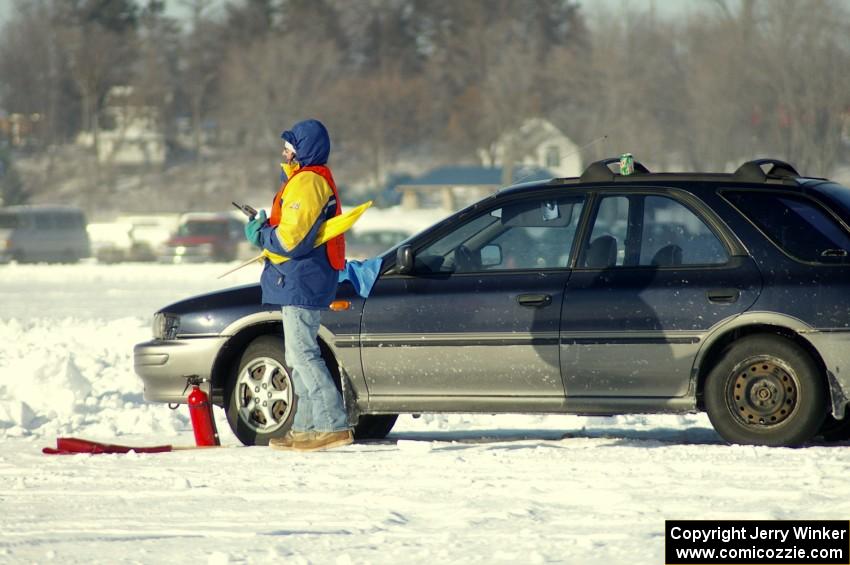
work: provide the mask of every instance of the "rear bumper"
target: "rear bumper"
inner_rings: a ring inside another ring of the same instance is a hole
[[[827,373],[831,398],[833,416],[838,419],[842,419],[850,398],[850,372],[846,369],[850,363],[850,331],[842,330],[816,331],[806,332],[802,335],[815,347],[822,357]]]
[[[145,400],[155,402],[185,402],[187,376],[196,375],[209,380],[214,362],[227,337],[204,337],[199,338],[164,341],[155,340],[137,344],[134,348],[134,370],[143,381]],[[210,393],[209,384],[205,383],[205,390]]]

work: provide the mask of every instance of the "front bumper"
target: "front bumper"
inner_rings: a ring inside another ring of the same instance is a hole
[[[186,376],[196,375],[206,379],[210,378],[214,362],[227,337],[205,337],[200,338],[170,340],[166,341],[155,340],[137,344],[134,348],[134,370],[144,383],[144,400],[156,402],[186,402]],[[209,383],[205,383],[204,389],[209,393]]]
[[[162,250],[162,254],[159,257],[159,262],[164,263],[182,264],[183,263],[197,263],[210,262],[215,260],[215,249],[211,247],[191,246],[184,246],[169,246]]]

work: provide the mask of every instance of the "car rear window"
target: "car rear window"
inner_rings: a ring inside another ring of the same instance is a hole
[[[833,182],[819,182],[813,186],[818,193],[822,193],[828,197],[834,199],[841,209],[836,208],[835,211],[839,213],[846,223],[850,218],[850,188]]]
[[[722,194],[763,232],[771,241],[791,256],[802,261],[822,263],[845,263],[850,253],[850,234],[831,212],[818,202],[805,196],[786,193],[768,193],[752,191],[729,191]]]

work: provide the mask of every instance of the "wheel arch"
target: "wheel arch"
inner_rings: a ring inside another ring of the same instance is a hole
[[[225,406],[226,402],[226,391],[228,380],[237,370],[242,355],[248,345],[257,338],[264,335],[282,335],[282,321],[267,320],[244,326],[231,336],[220,349],[211,370],[212,400],[216,405]]]
[[[719,330],[712,335],[700,351],[694,366],[696,405],[699,410],[705,410],[704,387],[708,375],[720,359],[725,349],[734,341],[753,335],[773,335],[785,338],[802,348],[810,357],[817,367],[819,375],[829,393],[829,400],[834,412],[836,408],[835,393],[831,385],[824,359],[811,342],[801,335],[800,331],[805,329],[799,320],[794,319],[792,324],[775,319],[761,322],[752,321]]]
[[[241,324],[229,326],[226,331],[233,334],[220,349],[211,369],[212,401],[219,406],[224,406],[226,402],[226,392],[228,380],[237,370],[242,354],[247,346],[257,338],[266,335],[275,335],[283,337],[283,324],[279,316],[275,317],[265,313],[248,316]],[[341,386],[343,369],[339,366],[337,354],[329,343],[329,337],[333,336],[322,325],[317,338],[324,359],[333,361],[327,363],[328,368],[338,385]]]

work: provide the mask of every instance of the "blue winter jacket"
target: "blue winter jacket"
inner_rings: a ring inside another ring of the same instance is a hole
[[[321,176],[309,171],[301,172],[287,187],[284,199],[286,205],[280,225],[276,227],[266,224],[260,230],[260,246],[276,254],[285,256],[291,259],[277,265],[267,259],[261,277],[262,303],[286,306],[294,305],[312,309],[326,309],[335,297],[339,273],[330,266],[324,244],[313,248],[317,232],[322,223],[334,216],[336,203],[332,190]],[[330,139],[324,126],[318,120],[307,120],[295,124],[291,130],[284,131],[281,137],[295,147],[297,163],[302,167],[326,164],[330,150]]]

